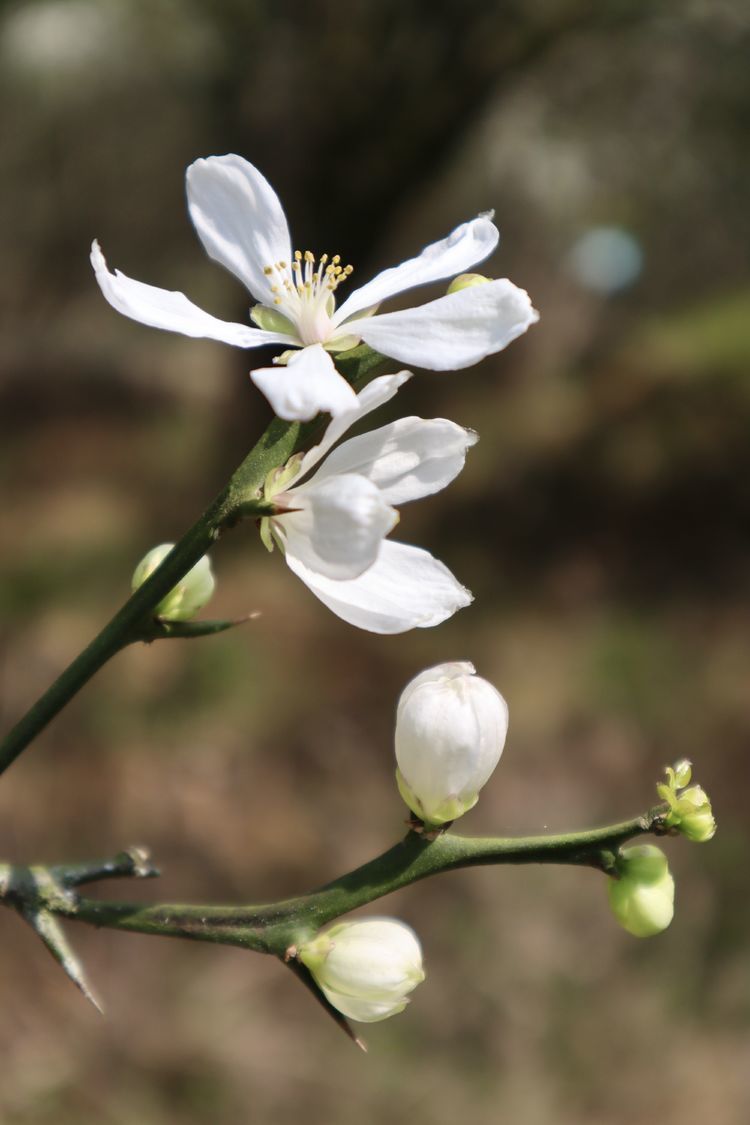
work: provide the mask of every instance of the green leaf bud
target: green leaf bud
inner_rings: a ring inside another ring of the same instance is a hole
[[[692,777],[691,763],[685,759],[666,769],[667,782],[656,785],[658,795],[670,806],[664,821],[666,827],[678,831],[694,842],[705,842],[711,839],[716,831],[716,823],[708,796],[701,786],[695,785],[685,789]]]

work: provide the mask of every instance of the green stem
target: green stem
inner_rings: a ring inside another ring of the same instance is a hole
[[[0,742],[0,774],[6,770],[20,754],[111,657],[149,631],[154,609],[162,599],[207,552],[222,532],[248,514],[258,515],[253,498],[272,469],[284,464],[295,451],[307,445],[320,425],[319,420],[302,425],[274,419],[255,446],[238,467],[226,485],[194,525],[180,540],[146,582],[138,588],[95,638],[72,662]],[[388,361],[367,347],[359,347],[337,357],[337,367],[357,390],[382,370]]]
[[[340,916],[424,878],[465,867],[507,864],[570,864],[610,871],[619,847],[630,838],[660,830],[664,809],[657,808],[639,817],[603,828],[547,837],[503,838],[470,838],[444,833],[432,839],[412,831],[399,843],[375,859],[315,891],[296,898],[258,906],[223,906],[126,903],[77,898],[73,906],[60,905],[59,912],[73,919],[97,926],[132,932],[175,937],[236,946],[282,957],[290,947]]]

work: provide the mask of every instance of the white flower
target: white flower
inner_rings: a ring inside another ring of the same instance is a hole
[[[375,378],[355,399],[355,407],[331,421],[320,444],[269,477],[264,493],[277,507],[277,514],[264,520],[260,531],[269,550],[274,542],[283,550],[288,566],[335,615],[360,628],[380,634],[399,633],[417,627],[435,626],[472,601],[472,596],[440,561],[418,547],[383,540],[399,518],[393,506],[428,495],[445,487],[462,469],[468,448],[476,442],[476,435],[447,420],[407,417],[347,441],[329,453],[333,445],[357,421],[392,397],[411,373]]]
[[[363,1022],[377,1022],[400,1012],[407,1006],[409,993],[425,979],[420,944],[414,932],[405,924],[390,918],[371,918],[366,920],[341,923],[301,945],[298,951],[299,959],[306,965],[329,1002],[348,1018]]]
[[[622,850],[616,862],[616,877],[609,880],[608,889],[610,905],[616,918],[628,932],[637,937],[649,937],[661,932],[670,925],[674,912],[674,880],[668,868],[667,858],[659,848],[653,845],[636,845]]]
[[[413,309],[374,315],[376,306],[386,298],[418,286],[454,276],[491,255],[500,237],[488,214],[458,226],[448,237],[425,248],[419,256],[383,272],[356,291],[336,310],[335,290],[352,270],[340,265],[339,256],[315,258],[309,251],[293,253],[288,225],[278,197],[261,173],[245,159],[233,154],[196,160],[186,174],[189,213],[207,253],[241,280],[258,303],[250,312],[256,328],[219,320],[190,302],[182,293],[164,290],[130,279],[119,271],[110,272],[96,240],[90,256],[103,296],[121,313],[147,325],[195,337],[207,337],[245,348],[271,344],[304,349],[284,366],[255,370],[250,374],[281,419],[307,421],[323,410],[335,415],[354,407],[354,391],[336,370],[329,353],[349,348],[363,340],[377,350],[402,362],[437,370],[464,368],[505,347],[539,318],[525,293],[505,278],[445,296]]]
[[[206,605],[212,596],[215,588],[215,581],[208,556],[204,556],[188,571],[177,585],[159,602],[154,611],[154,616],[165,620],[178,621],[185,621],[190,619]],[[140,587],[161,564],[175,545],[171,543],[165,543],[151,549],[139,563],[134,572],[131,584],[133,591]]]
[[[398,705],[395,738],[398,786],[404,800],[416,815],[429,824],[441,824],[454,820],[474,806],[480,790],[490,777],[502,754],[508,727],[508,710],[504,699],[489,682],[476,675],[472,663],[458,662],[438,665],[423,672],[412,680],[403,691]]]

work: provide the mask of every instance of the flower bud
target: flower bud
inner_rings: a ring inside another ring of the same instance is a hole
[[[458,276],[452,280],[447,289],[447,295],[455,293],[467,288],[486,283],[492,280],[492,279],[476,273],[466,273]]]
[[[669,926],[674,912],[674,879],[669,871],[666,857],[660,849],[653,845],[639,845],[621,850],[616,865],[617,877],[609,880],[608,889],[610,905],[616,918],[627,931],[637,937],[649,937],[661,932]]]
[[[668,819],[676,816],[680,819],[675,821],[675,827],[689,839],[695,842],[705,842],[711,839],[716,831],[716,822],[713,815],[711,803],[705,791],[699,786],[692,786],[681,793],[676,805]]]
[[[439,665],[425,671],[412,680],[403,691],[398,706],[395,737],[395,748],[397,763],[396,779],[402,798],[417,816],[429,824],[438,825],[454,820],[473,807],[502,754],[508,726],[508,710],[504,699],[494,687],[476,674],[472,663],[458,662]]]
[[[658,795],[670,806],[664,820],[665,826],[678,831],[694,842],[706,842],[712,838],[716,830],[716,823],[708,796],[701,786],[695,785],[688,788],[682,788],[690,783],[692,774],[691,763],[684,759],[672,767],[666,767],[667,782],[657,784]]]
[[[404,923],[388,918],[372,918],[364,920],[340,923],[300,946],[298,956],[311,972],[317,984],[330,1003],[346,1017],[361,1022],[377,1022],[402,1011],[408,1003],[408,994],[425,978],[420,944],[414,932]]]
[[[208,556],[204,556],[159,603],[154,610],[154,616],[165,620],[184,621],[191,619],[211,599],[215,586],[215,581]],[[163,561],[175,544],[165,543],[154,548],[147,553],[135,569],[132,580],[133,592],[144,583]]]

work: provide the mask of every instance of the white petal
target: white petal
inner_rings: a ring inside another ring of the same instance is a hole
[[[378,315],[355,322],[357,334],[374,349],[399,361],[434,370],[451,370],[465,367],[501,350],[538,320],[538,313],[533,308],[527,293],[504,278],[465,289],[411,309]]]
[[[90,256],[98,284],[107,301],[120,313],[149,326],[180,333],[187,336],[215,339],[238,347],[249,348],[271,343],[289,344],[290,338],[277,333],[265,332],[247,325],[221,321],[194,305],[183,293],[161,289],[132,279],[118,271],[110,273],[98,243],[94,240]]]
[[[291,357],[287,364],[253,370],[250,374],[251,379],[267,398],[277,416],[288,421],[309,421],[321,412],[328,412],[335,416],[356,408],[357,396],[350,384],[338,373],[330,356],[320,344],[306,347]]]
[[[365,477],[377,485],[385,502],[396,505],[435,493],[448,485],[463,468],[467,451],[477,440],[477,435],[445,419],[427,420],[415,417],[407,417],[348,440],[331,453],[314,477],[316,482],[336,473],[355,473]]]
[[[289,230],[282,206],[273,188],[255,167],[240,156],[231,154],[196,160],[187,170],[186,181],[189,212],[197,232],[208,254],[238,277],[258,300],[273,304],[269,280],[263,269],[284,260],[289,265],[291,258],[291,244]]]
[[[356,397],[356,403],[352,408],[341,413],[330,422],[320,443],[309,450],[303,457],[300,468],[299,479],[321,460],[332,446],[357,422],[371,412],[391,399],[402,385],[412,377],[412,372],[403,371],[398,374],[378,377],[371,381]]]
[[[321,985],[321,990],[332,1005],[347,1018],[359,1022],[373,1023],[381,1021],[399,1013],[405,1009],[409,1001],[407,997],[403,996],[397,999],[379,1000],[350,996],[325,987]]]
[[[398,634],[416,627],[433,627],[473,601],[471,593],[460,585],[448,569],[423,549],[395,542],[383,541],[377,561],[364,574],[353,580],[336,582],[316,574],[287,554],[287,562],[290,568],[333,613],[354,626],[379,634]]]
[[[351,295],[337,311],[334,320],[338,326],[347,318],[396,294],[438,280],[452,278],[488,257],[499,243],[499,233],[489,215],[481,215],[471,221],[462,224],[444,239],[429,245],[416,257],[382,272]]]
[[[274,524],[283,532],[287,559],[293,558],[317,574],[335,580],[354,579],[373,565],[381,548],[382,541],[398,520],[398,513],[383,500],[377,487],[364,477],[348,474],[329,478],[319,484],[315,481],[277,497],[282,504],[287,500],[296,510],[275,517]]]

